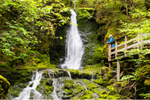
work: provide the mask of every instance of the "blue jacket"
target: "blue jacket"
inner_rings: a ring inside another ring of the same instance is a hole
[[[110,38],[108,43],[110,43],[115,39],[112,37]],[[111,48],[115,47],[114,43],[113,45],[112,43]]]

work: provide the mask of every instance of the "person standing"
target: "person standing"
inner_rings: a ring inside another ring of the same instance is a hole
[[[114,42],[114,39],[112,35],[109,35],[109,40],[108,44],[112,42],[113,40]],[[113,44],[111,44],[111,48],[115,47],[115,45]]]

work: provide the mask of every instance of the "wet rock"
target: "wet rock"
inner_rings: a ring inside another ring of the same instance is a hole
[[[28,86],[30,87],[34,86],[33,85],[33,83]]]
[[[60,69],[56,71],[55,70],[54,74],[56,78],[61,77],[68,76],[68,74],[66,70]]]
[[[46,83],[46,85],[51,86],[52,86],[53,82],[53,80],[52,79],[48,79]]]
[[[103,75],[109,71],[110,69],[108,67],[104,66],[101,68],[102,75]]]
[[[62,65],[56,65],[56,68],[62,69],[61,66]]]
[[[62,99],[70,99],[71,98],[70,95],[64,95],[63,94]]]

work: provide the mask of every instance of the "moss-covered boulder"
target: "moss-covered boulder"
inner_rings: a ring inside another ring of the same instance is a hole
[[[6,99],[6,97],[7,93],[11,90],[9,90],[10,86],[10,84],[7,79],[0,75],[0,99]]]
[[[69,89],[73,88],[74,81],[72,80],[65,80],[64,83],[65,83],[64,86],[65,89]]]
[[[80,99],[91,99],[95,96],[93,96],[93,92],[89,91],[91,90],[86,90],[85,92],[84,90],[82,97],[81,95]]]
[[[60,70],[55,70],[54,75],[54,77],[58,78],[59,77],[63,77],[68,76],[68,75],[67,71],[63,69],[58,69]]]
[[[73,79],[91,79],[92,77],[92,73],[88,70],[77,70],[69,69],[71,76]]]
[[[80,84],[76,84],[74,85],[73,94],[75,95],[83,91],[84,89],[85,88],[79,85]]]

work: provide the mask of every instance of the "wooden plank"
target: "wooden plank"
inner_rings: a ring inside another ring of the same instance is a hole
[[[125,55],[126,57],[127,46],[127,42],[126,44],[127,40],[127,36],[125,36]]]
[[[127,49],[134,48],[139,44],[137,43],[135,44],[133,44],[127,47]],[[118,50],[118,52],[123,51],[125,51],[125,48],[121,48],[123,49]]]
[[[144,40],[143,42],[144,46],[145,44],[149,44],[150,42],[150,40]]]
[[[118,59],[117,61],[117,81],[121,80],[120,79],[120,63]]]
[[[113,50],[116,48],[114,47],[112,48],[110,49]]]
[[[124,37],[126,35],[122,36],[116,39],[109,44],[112,44],[116,42],[114,41],[118,41]]]
[[[137,48],[139,43],[137,43],[127,46],[127,49],[133,48],[136,48],[137,45]],[[150,43],[150,40],[147,40],[143,41],[143,44],[147,44]],[[117,50],[117,52],[123,51],[127,50],[124,48]],[[115,54],[115,52],[110,53],[113,54]],[[125,45],[125,44],[124,43],[124,45]]]
[[[109,62],[109,67],[111,70],[112,63],[113,62]]]
[[[136,37],[132,39],[131,39],[128,41],[126,42],[129,43],[135,40],[136,40],[136,41],[140,38]]]
[[[115,40],[116,41],[117,41],[125,37],[127,35],[123,35],[125,36],[122,36]]]
[[[111,61],[111,44],[108,44],[108,61]]]
[[[141,39],[141,50],[143,47],[143,39]],[[143,36],[143,33],[142,34]]]
[[[119,47],[126,45],[125,44],[125,43],[118,45],[116,46]]]
[[[117,46],[118,47],[125,45],[127,42],[127,44],[139,38],[136,38],[138,37],[134,38],[124,43]]]
[[[139,45],[137,47],[138,50],[140,48]],[[140,41],[138,41],[138,44],[141,44],[140,43]],[[139,38],[139,33],[138,35],[138,40]]]
[[[117,41],[115,41],[115,59],[117,56]]]

